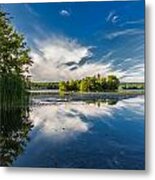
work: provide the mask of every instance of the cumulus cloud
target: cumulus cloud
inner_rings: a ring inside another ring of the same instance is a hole
[[[35,43],[36,49],[31,52],[31,55],[34,63],[30,70],[32,76],[32,80],[37,81],[55,81],[75,79],[80,79],[87,76],[91,76],[99,74],[106,76],[112,74],[117,76],[123,81],[129,80],[132,81],[141,81],[144,76],[144,68],[143,64],[131,66],[132,68],[126,69],[128,70],[123,70],[119,67],[113,65],[114,59],[111,59],[112,51],[104,55],[99,59],[94,59],[92,51],[94,47],[90,46],[84,46],[80,44],[77,40],[72,39],[61,36],[52,36],[46,39],[49,39],[40,41],[36,39]]]
[[[60,11],[59,14],[63,16],[70,16],[70,15],[69,11],[68,11],[64,9]]]
[[[33,59],[34,63],[31,69],[31,71],[33,79],[42,81],[59,80],[65,80],[77,77],[77,78],[81,75],[76,71],[75,70],[73,74],[73,69],[75,69],[83,65],[92,55],[91,51],[89,50],[93,47],[86,47],[81,45],[75,40],[70,39],[63,37],[53,36],[49,39],[44,41],[45,42],[37,41],[35,42],[37,49],[37,51],[32,51],[31,55]]]

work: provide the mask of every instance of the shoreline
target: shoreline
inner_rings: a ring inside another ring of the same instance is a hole
[[[56,95],[56,94],[61,96],[62,95],[143,95],[145,94],[145,90],[143,89],[139,90],[129,90],[113,91],[97,92],[83,92],[71,91],[61,92],[58,90],[27,90],[27,92],[33,95],[34,94],[41,94],[41,95],[43,94]]]
[[[132,98],[136,97],[140,95],[144,95],[146,93],[143,91],[138,91],[140,92],[134,91],[126,92],[122,91],[116,92],[82,92],[67,92],[62,94],[58,92],[52,93],[40,93],[40,90],[38,93],[34,92],[30,94],[33,98],[37,98],[44,100],[44,102],[49,102],[47,103],[54,102],[62,102],[79,101],[95,101],[108,99],[110,100],[114,100],[118,101],[124,99]]]

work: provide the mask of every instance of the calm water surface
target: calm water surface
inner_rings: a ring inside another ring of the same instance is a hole
[[[99,102],[84,102],[80,101],[76,102],[61,102],[47,101],[47,99],[42,98],[34,99],[39,103],[32,106],[29,114],[30,114],[29,118],[33,125],[32,129],[29,132],[27,141],[23,151],[13,161],[12,166],[41,167],[72,168],[91,168],[122,169],[144,169],[144,96],[138,96],[138,97],[121,100],[117,102],[109,103],[109,101]]]

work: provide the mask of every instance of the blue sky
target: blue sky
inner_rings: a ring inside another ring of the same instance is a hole
[[[17,30],[25,35],[27,43],[31,49],[31,55],[34,62],[30,70],[33,80],[40,81],[54,81],[72,79],[78,79],[87,76],[91,76],[99,73],[103,75],[114,74],[118,76],[122,81],[133,82],[144,82],[144,1],[130,1],[84,2],[62,3],[42,3],[20,4],[3,4],[2,6],[4,10],[10,13],[13,18],[12,22],[15,26]]]

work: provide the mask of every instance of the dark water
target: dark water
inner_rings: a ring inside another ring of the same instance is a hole
[[[144,169],[145,164],[144,159],[144,96],[138,96],[138,97],[126,99],[118,101],[108,101],[108,100],[100,102],[84,102],[80,101],[76,102],[52,102],[44,100],[44,98],[36,99],[38,103],[30,107],[28,124],[20,123],[19,133],[24,130],[23,136],[16,135],[13,139],[17,141],[17,148],[11,149],[11,147],[9,153],[15,153],[10,162],[9,166],[30,167],[45,167],[68,168],[92,168],[99,169],[97,168],[112,169]],[[3,150],[3,159],[4,163],[9,156],[6,151],[4,154],[4,144],[1,149]],[[12,125],[7,129],[12,129]]]

